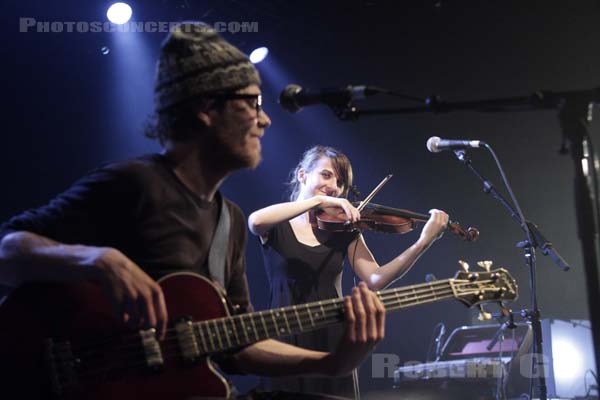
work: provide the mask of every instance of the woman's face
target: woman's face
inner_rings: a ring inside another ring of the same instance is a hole
[[[301,170],[299,174],[299,179],[302,184],[301,195],[299,197],[306,198],[318,195],[325,195],[335,197],[339,197],[343,190],[342,182],[338,179],[340,178],[335,174],[330,157],[322,156],[315,164],[312,170],[308,172]]]

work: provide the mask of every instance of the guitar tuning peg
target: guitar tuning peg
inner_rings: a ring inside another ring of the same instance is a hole
[[[464,270],[463,271],[468,273],[469,271],[469,264],[466,262],[462,260],[459,260],[458,262],[460,267]]]
[[[492,315],[490,313],[486,312],[482,305],[479,305],[478,307],[480,311],[478,316],[478,320],[481,321],[485,321],[490,320],[492,319]]]
[[[477,262],[477,265],[485,270],[487,271],[485,272],[490,272],[493,262],[488,260],[484,261],[481,261]]]

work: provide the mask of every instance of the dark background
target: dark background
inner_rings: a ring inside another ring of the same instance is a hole
[[[576,227],[573,184],[574,168],[570,157],[557,154],[562,141],[556,111],[496,113],[463,112],[361,118],[358,122],[341,122],[324,106],[310,107],[293,116],[279,108],[276,97],[284,86],[293,82],[309,88],[372,84],[419,97],[438,95],[449,101],[530,95],[538,90],[571,90],[597,87],[600,67],[599,33],[600,2],[587,0],[569,2],[383,1],[187,1],[130,2],[137,21],[176,21],[191,18],[207,22],[258,21],[258,33],[222,33],[245,52],[266,44],[271,53],[258,67],[264,80],[265,109],[274,123],[263,138],[264,162],[254,171],[241,171],[227,180],[222,190],[248,213],[284,199],[285,179],[305,149],[317,143],[341,148],[352,160],[358,187],[365,195],[389,172],[395,175],[375,199],[377,203],[426,213],[431,207],[445,210],[466,226],[476,226],[482,233],[478,243],[465,243],[447,232],[396,286],[423,282],[425,274],[432,273],[441,279],[454,275],[459,261],[493,260],[495,266],[507,267],[519,283],[520,297],[515,309],[529,306],[528,272],[516,244],[524,235],[502,207],[482,192],[480,182],[447,152],[433,155],[424,148],[428,137],[481,139],[494,146],[527,218],[536,222],[573,268],[562,273],[549,259],[539,254],[539,300],[543,318],[588,319],[584,266]],[[141,128],[152,108],[152,82],[159,44],[166,33],[19,33],[19,17],[31,17],[41,21],[104,21],[108,2],[4,1],[3,24],[3,147],[0,162],[1,201],[0,221],[30,207],[39,206],[97,164],[160,150],[157,144],[143,137]],[[388,315],[387,336],[375,351],[399,355],[401,361],[424,361],[434,325],[441,321],[450,329],[472,322],[474,313],[456,302],[442,302]],[[266,306],[268,291],[257,239],[251,238],[247,251],[248,271],[254,304],[260,309]],[[381,265],[418,239],[417,231],[401,236],[367,234],[367,243]],[[502,183],[488,151],[474,150],[469,153],[478,169],[502,190]],[[361,370],[363,392],[392,388],[391,379],[371,379],[371,360],[366,361]],[[359,103],[366,107],[416,104],[384,97]],[[344,276],[345,293],[352,285],[353,273],[348,267]],[[253,378],[237,379],[242,389],[251,386]],[[592,137],[598,136],[598,124],[591,124]]]

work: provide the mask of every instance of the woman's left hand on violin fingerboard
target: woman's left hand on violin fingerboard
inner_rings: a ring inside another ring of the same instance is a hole
[[[448,225],[449,218],[448,214],[443,211],[436,209],[429,210],[430,217],[427,222],[424,226],[421,233],[419,240],[423,240],[425,243],[430,244],[437,239],[441,238]]]

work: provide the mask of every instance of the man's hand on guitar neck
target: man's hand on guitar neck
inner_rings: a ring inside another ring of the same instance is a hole
[[[74,281],[90,279],[101,284],[113,304],[117,317],[133,328],[145,328],[156,327],[161,339],[165,336],[168,317],[163,292],[158,284],[121,252],[113,248],[78,245],[67,245],[31,232],[20,231],[11,233],[3,238],[0,248],[0,282],[16,287],[28,281]]]
[[[345,325],[347,329],[335,352],[329,353],[305,349],[271,339],[261,341],[246,347],[234,355],[234,364],[238,371],[265,376],[280,376],[303,375],[337,376],[350,374],[364,360],[374,347],[384,336],[385,314],[385,308],[375,293],[369,290],[365,284],[361,283],[358,287],[353,289],[352,295],[344,298]]]
[[[329,355],[326,360],[333,375],[346,375],[358,366],[361,362],[384,337],[385,331],[385,307],[375,293],[368,289],[365,283],[361,282],[358,287],[354,287],[351,296],[344,297],[344,309],[346,321],[346,328],[344,336],[338,345],[337,350]]]

